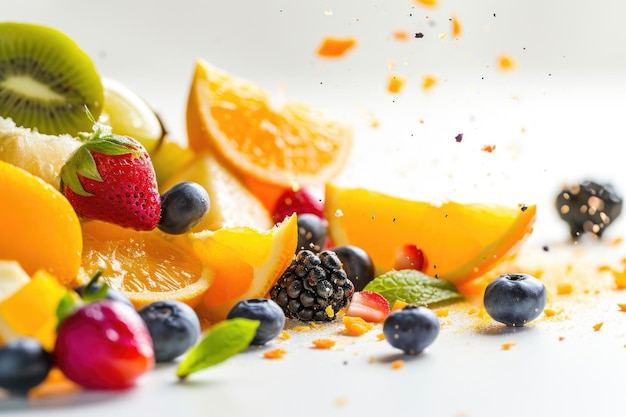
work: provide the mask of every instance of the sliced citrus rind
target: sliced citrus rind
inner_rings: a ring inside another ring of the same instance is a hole
[[[344,165],[350,151],[352,142],[352,133],[349,126],[327,117],[320,111],[301,103],[288,101],[278,110],[272,109],[268,92],[249,81],[235,77],[210,65],[200,59],[196,65],[187,105],[187,128],[189,147],[197,152],[211,151],[217,154],[236,172],[243,177],[252,177],[261,181],[282,186],[317,184],[322,184],[337,175]]]
[[[155,301],[166,300],[179,300],[195,308],[211,284],[214,277],[211,270],[204,265],[196,256],[185,247],[177,244],[159,231],[142,232],[98,221],[90,221],[83,224],[83,255],[80,275],[84,281],[93,276],[99,269],[102,273],[102,278],[108,285],[124,294],[138,308]]]
[[[228,312],[235,303],[243,299],[267,296],[271,288],[290,263],[293,258],[297,244],[297,219],[295,214],[268,230],[261,230],[248,227],[227,228],[216,231],[204,231],[195,233],[190,236],[192,246],[198,255],[215,274],[215,280],[196,309],[200,317],[210,322],[215,322],[225,319]]]
[[[422,250],[426,258],[426,274],[460,284],[482,275],[515,252],[519,245],[530,235],[536,216],[536,206],[516,207],[448,202],[440,205],[408,200],[362,189],[339,187],[329,183],[326,188],[326,197],[325,215],[328,220],[330,237],[335,245],[350,244],[362,247],[369,253],[379,273],[391,270],[395,262],[397,249],[405,245],[414,245]]]

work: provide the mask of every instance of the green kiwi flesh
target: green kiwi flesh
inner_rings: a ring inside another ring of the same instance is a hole
[[[46,134],[57,135],[65,133],[75,136],[80,132],[90,132],[93,123],[86,113],[85,105],[97,121],[103,105],[103,86],[99,75],[90,57],[67,35],[54,28],[35,24],[12,22],[0,22],[0,116],[11,119],[19,126],[30,128]]]

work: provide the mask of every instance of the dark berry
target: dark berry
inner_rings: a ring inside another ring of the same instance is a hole
[[[23,337],[6,342],[6,343],[0,347],[0,387],[10,392],[15,395],[26,395],[28,391],[44,381],[53,365],[53,360],[51,354],[45,350],[37,339],[27,337]]]
[[[282,222],[286,216],[290,216],[295,213],[299,215],[306,213],[314,214],[321,218],[324,218],[323,210],[324,206],[323,199],[323,194],[317,192],[312,188],[303,187],[295,191],[290,189],[285,191],[278,199],[275,204],[272,214],[274,223]]]
[[[285,314],[279,305],[271,299],[263,298],[255,298],[253,299],[245,299],[238,302],[232,307],[227,316],[227,319],[238,318],[245,318],[253,320],[259,320],[260,324],[251,343],[253,345],[263,345],[277,337],[283,329],[285,322]]]
[[[298,241],[296,251],[296,255],[300,250],[307,249],[315,252],[319,252],[325,248],[328,236],[328,224],[327,220],[321,218],[315,214],[305,213],[297,216],[298,230]]]
[[[538,279],[527,274],[503,274],[488,284],[485,290],[483,303],[488,314],[495,320],[510,326],[523,326],[538,317],[542,312],[546,304],[547,298],[547,293],[544,284]]]
[[[341,266],[341,261],[333,251],[323,251],[317,254],[309,250],[302,250],[297,254],[292,262],[271,289],[270,296],[283,310],[287,317],[307,321],[330,321],[335,319],[339,311],[347,307],[354,292],[354,286]]]
[[[161,196],[161,218],[158,226],[163,232],[171,234],[181,234],[190,230],[200,222],[208,214],[210,207],[210,199],[206,190],[199,184],[192,182],[180,182],[164,192]]]
[[[369,254],[363,249],[357,246],[351,245],[343,245],[334,247],[331,249],[339,258],[348,277],[354,285],[355,291],[362,291],[367,284],[375,278],[375,268],[372,260]]]
[[[592,181],[585,181],[577,185],[564,188],[558,195],[556,199],[556,206],[559,216],[569,225],[571,237],[577,239],[586,232],[599,238],[610,224],[621,214],[623,201],[622,197],[617,193],[611,184],[602,184]]]
[[[421,353],[427,347],[432,344],[439,334],[440,325],[439,320],[435,313],[426,307],[409,305],[402,309],[391,312],[384,321],[383,326],[383,333],[386,339],[392,346],[402,350],[407,354],[414,355]]]
[[[184,353],[197,342],[201,331],[198,317],[192,308],[186,304],[182,302],[174,300],[166,300],[151,303],[141,308],[138,312],[146,324],[150,333],[153,343],[156,362],[167,362],[176,358]]]
[[[76,293],[82,298],[88,298],[87,293],[94,295],[103,289],[101,284],[94,283],[90,285],[81,285],[73,288]],[[130,301],[124,294],[112,288],[107,287],[106,292],[104,298],[115,301],[124,303],[134,308],[133,304]]]

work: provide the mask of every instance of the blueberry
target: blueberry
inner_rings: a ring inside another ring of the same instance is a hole
[[[296,251],[296,253],[303,249],[310,250],[314,252],[320,252],[325,247],[328,235],[328,225],[327,221],[314,214],[306,213],[298,215],[297,219],[298,227],[298,241]]]
[[[200,222],[206,215],[209,211],[210,205],[210,199],[206,190],[199,184],[192,182],[180,182],[164,192],[161,196],[161,218],[158,226],[163,232],[171,234],[181,234],[190,230]]]
[[[166,300],[151,303],[141,308],[138,312],[146,324],[152,338],[156,362],[168,362],[183,354],[192,346],[196,343],[200,335],[200,325],[198,317],[192,308],[186,304],[182,302],[174,300]]]
[[[351,245],[344,245],[342,246],[337,246],[331,249],[339,258],[348,277],[354,285],[356,291],[362,291],[367,284],[375,278],[375,270],[373,262],[369,254],[363,249],[357,246]]]
[[[104,298],[115,301],[121,302],[130,306],[134,308],[134,306],[124,294],[114,289],[109,287]],[[72,288],[81,298],[85,298],[86,292],[93,294],[99,291],[103,285],[94,283],[90,285],[82,285]]]
[[[547,298],[547,293],[544,284],[536,278],[527,274],[517,273],[503,274],[488,284],[485,290],[483,303],[488,314],[495,320],[510,326],[523,326],[538,317],[542,312],[546,304]]]
[[[227,316],[227,319],[238,318],[245,318],[253,320],[259,320],[260,324],[258,328],[255,336],[251,343],[253,345],[263,345],[277,337],[283,329],[285,322],[285,315],[282,309],[277,303],[270,299],[264,298],[254,298],[250,299],[245,299],[238,302],[232,307]]]
[[[433,311],[425,307],[409,305],[402,309],[394,311],[388,315],[383,324],[383,332],[385,339],[393,346],[411,355],[416,355],[420,353],[427,347],[432,344],[439,334],[440,325],[439,320]]]
[[[6,342],[0,349],[0,387],[16,395],[26,395],[29,390],[44,381],[53,365],[53,360],[51,354],[45,350],[37,339],[27,337],[23,337]]]

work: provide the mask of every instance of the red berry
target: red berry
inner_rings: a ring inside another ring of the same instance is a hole
[[[314,214],[321,218],[324,218],[323,210],[324,208],[324,201],[323,194],[317,190],[309,187],[304,187],[295,191],[290,189],[285,191],[278,199],[272,212],[272,216],[275,223],[283,221],[285,217],[292,215],[294,213],[298,214],[309,213]]]
[[[383,322],[390,313],[390,305],[386,298],[378,293],[370,291],[358,291],[353,294],[351,302],[346,311],[346,316],[359,317],[366,321],[379,323]]]
[[[148,328],[137,312],[126,304],[106,299],[102,299],[85,305],[67,317],[60,325],[54,350],[55,362],[66,377],[78,384],[90,389],[120,389],[132,386],[138,377],[154,367],[155,359],[152,341]]]
[[[427,265],[427,261],[424,252],[419,248],[414,245],[406,245],[396,249],[396,258],[393,269],[398,270],[412,269],[424,272]]]

